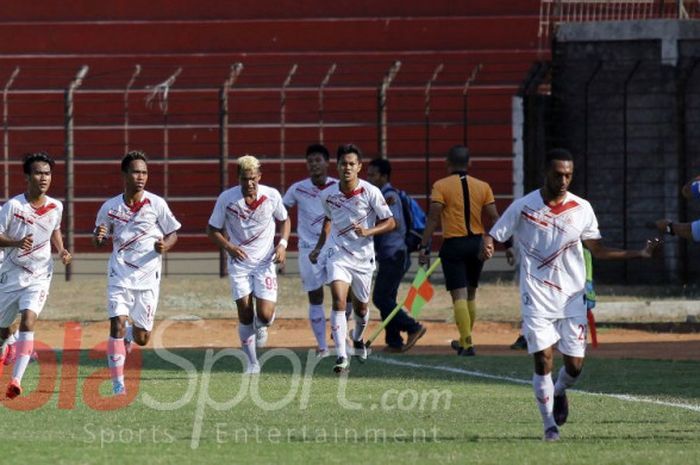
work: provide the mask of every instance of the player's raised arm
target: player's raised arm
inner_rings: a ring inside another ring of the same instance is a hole
[[[363,228],[358,225],[355,229],[355,233],[360,237],[367,237],[371,236],[384,234],[393,231],[396,227],[396,220],[392,217],[382,219],[377,221],[374,227],[368,228]]]
[[[647,241],[644,248],[637,250],[627,250],[608,247],[602,244],[601,239],[594,239],[584,240],[583,243],[586,247],[596,259],[605,260],[619,260],[643,258],[648,258],[652,257],[654,252],[662,243],[661,239],[655,238]]]
[[[169,250],[177,243],[178,237],[176,231],[166,235],[161,239],[157,240],[154,244],[154,249],[157,253],[162,254],[166,253]]]

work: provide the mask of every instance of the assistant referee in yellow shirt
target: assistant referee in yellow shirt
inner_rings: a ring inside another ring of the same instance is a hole
[[[476,291],[483,266],[483,262],[479,259],[482,237],[485,231],[482,221],[482,212],[485,212],[494,224],[499,217],[492,190],[488,183],[468,175],[467,171],[470,165],[469,154],[467,147],[459,145],[451,148],[447,156],[447,168],[450,175],[437,181],[433,185],[427,222],[421,244],[419,263],[426,265],[429,261],[431,238],[438,225],[442,227],[443,241],[439,254],[441,259],[446,286],[452,297],[455,320],[459,331],[459,340],[452,341],[452,347],[460,356],[472,356],[476,355],[472,339],[472,332],[476,316]],[[511,243],[506,243],[506,254],[509,265],[515,263]]]

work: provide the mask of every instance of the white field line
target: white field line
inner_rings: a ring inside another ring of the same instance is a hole
[[[386,364],[414,368],[428,369],[465,375],[477,378],[511,382],[516,384],[531,385],[531,380],[526,380],[507,376],[495,375],[477,371],[439,365],[427,365],[375,356],[370,359]],[[569,389],[569,392],[602,397],[606,397],[629,402],[645,403],[662,406],[678,408],[696,412],[700,412],[700,405],[675,402],[664,401],[652,398],[636,396],[625,394],[613,394],[593,392],[575,389]]]

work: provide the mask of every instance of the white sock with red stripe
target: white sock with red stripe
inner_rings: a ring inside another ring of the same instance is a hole
[[[249,366],[259,365],[258,364],[256,349],[256,331],[253,324],[246,325],[239,322],[238,330],[242,349],[248,358]]]
[[[22,379],[26,369],[30,361],[32,352],[34,351],[34,331],[28,331],[26,332],[20,332],[16,344],[17,357],[14,365],[12,378],[18,381]]]
[[[347,320],[343,310],[332,310],[330,317],[331,332],[336,346],[337,356],[347,358],[346,348]]]
[[[316,339],[319,350],[327,350],[326,333],[326,325],[325,310],[323,304],[309,304],[309,319],[312,330]]]
[[[123,338],[117,338],[109,337],[107,347],[107,351],[108,365],[112,381],[115,386],[124,384],[124,365],[126,356],[126,352]]]
[[[364,316],[360,316],[356,313],[353,313],[353,317],[355,321],[355,325],[354,325],[352,337],[353,341],[362,341],[362,337],[365,330],[368,324],[369,320],[369,310],[368,308]]]
[[[542,376],[533,373],[533,388],[538,407],[539,408],[544,425],[545,430],[556,425],[553,414],[553,406],[554,386],[551,375],[552,373]]]

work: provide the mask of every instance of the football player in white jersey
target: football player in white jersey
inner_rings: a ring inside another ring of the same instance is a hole
[[[208,223],[207,232],[209,239],[228,253],[228,269],[233,299],[236,303],[239,321],[239,334],[243,350],[248,358],[245,374],[256,374],[260,372],[256,349],[257,327],[270,325],[274,318],[277,295],[277,285],[276,264],[284,265],[286,257],[286,251],[291,225],[280,194],[276,189],[260,184],[261,174],[261,164],[257,158],[247,155],[238,159],[238,173],[239,185],[222,192],[218,198]],[[281,238],[275,246],[274,241],[276,229],[279,229]]]
[[[513,202],[484,238],[481,257],[488,260],[494,253],[493,240],[504,242],[512,236],[517,240],[521,266],[520,277],[521,305],[523,328],[528,350],[534,359],[533,390],[544,424],[544,441],[555,441],[559,439],[559,427],[567,421],[569,407],[565,391],[575,384],[582,370],[585,351],[587,327],[585,291],[585,267],[582,247],[586,247],[596,259],[622,259],[649,258],[660,243],[658,239],[649,240],[642,250],[625,250],[606,247],[602,244],[596,216],[589,202],[567,191],[573,177],[574,165],[572,154],[565,149],[554,149],[547,153],[544,186]],[[555,384],[552,379],[553,351],[555,344],[564,359]]]
[[[323,303],[324,299],[324,286],[326,279],[325,267],[321,264],[313,264],[309,259],[309,255],[316,245],[318,241],[325,216],[324,210],[320,200],[320,195],[323,191],[337,183],[337,179],[328,176],[329,153],[326,147],[320,144],[311,144],[306,151],[306,161],[309,177],[295,183],[288,189],[283,198],[284,205],[288,209],[297,206],[298,264],[303,288],[308,294],[309,307],[308,314],[310,324],[318,345],[317,351],[318,357],[324,357],[330,354],[327,344],[326,333],[326,316]]]
[[[107,353],[114,394],[123,396],[126,392],[124,382],[124,363],[131,340],[143,347],[149,341],[157,308],[161,276],[162,255],[171,249],[177,241],[177,231],[181,226],[163,198],[145,190],[148,177],[147,157],[142,151],[130,151],[121,161],[121,171],[124,183],[124,192],[106,201],[101,207],[96,217],[93,244],[97,247],[104,245],[107,237],[112,237],[112,252],[108,265],[108,315],[110,322],[110,330]],[[133,326],[126,324],[129,317],[133,320]]]
[[[10,335],[9,327],[20,312],[20,324],[16,347],[16,357],[11,380],[6,391],[6,398],[13,399],[22,393],[21,381],[33,351],[34,343],[34,329],[36,321],[44,306],[48,295],[53,269],[51,250],[52,244],[65,266],[72,261],[71,254],[65,249],[60,229],[63,207],[61,202],[46,195],[51,183],[54,160],[44,152],[24,155],[23,169],[27,183],[27,191],[11,199],[0,209],[0,247],[5,247],[6,255],[0,269],[0,341],[2,345],[0,357],[4,359],[7,354],[7,340]]]
[[[355,325],[352,336],[355,355],[362,361],[366,359],[367,354],[362,336],[369,320],[369,302],[372,276],[375,268],[375,258],[373,236],[390,232],[396,227],[395,220],[380,190],[369,182],[359,179],[362,156],[361,150],[353,144],[343,144],[337,150],[339,183],[323,191],[321,195],[321,201],[325,211],[325,216],[322,231],[314,250],[308,255],[311,262],[324,264],[332,295],[331,329],[337,352],[337,359],[333,370],[337,373],[343,373],[349,369],[345,339],[347,332],[345,309],[348,292],[352,289]]]

